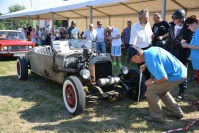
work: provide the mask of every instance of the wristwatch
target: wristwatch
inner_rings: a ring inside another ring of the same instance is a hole
[[[152,84],[154,84],[153,78],[151,81]]]

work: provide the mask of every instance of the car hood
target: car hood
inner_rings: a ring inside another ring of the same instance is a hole
[[[19,40],[1,40],[0,43],[0,45],[4,46],[5,44],[5,46],[10,45],[8,46],[17,45],[35,45],[35,44],[29,41]]]

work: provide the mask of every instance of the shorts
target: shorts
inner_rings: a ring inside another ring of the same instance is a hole
[[[117,46],[111,46],[111,55],[114,56],[121,56],[121,45]]]

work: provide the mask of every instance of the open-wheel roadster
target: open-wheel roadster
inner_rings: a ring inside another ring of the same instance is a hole
[[[30,69],[31,72],[46,78],[50,79],[64,85],[63,86],[63,97],[65,105],[68,111],[72,114],[78,115],[82,113],[85,109],[86,101],[90,98],[94,96],[105,99],[106,98],[111,101],[117,100],[121,95],[125,94],[129,98],[133,100],[137,100],[139,91],[139,74],[136,70],[130,69],[124,66],[119,68],[121,73],[115,76],[113,73],[112,61],[109,54],[96,53],[94,50],[93,43],[89,41],[85,40],[57,40],[59,41],[54,41],[52,46],[39,46],[34,48],[24,56],[17,59],[17,72],[19,80],[24,80],[28,79],[28,70]],[[143,76],[140,88],[140,95],[139,99],[143,99],[145,95],[146,87],[144,84],[145,80]]]

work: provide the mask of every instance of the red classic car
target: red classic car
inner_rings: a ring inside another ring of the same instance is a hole
[[[24,55],[24,54],[34,47],[35,47],[35,44],[29,41],[27,41],[25,35],[23,31],[17,30],[0,30],[0,57],[5,56],[13,56],[15,57]]]

